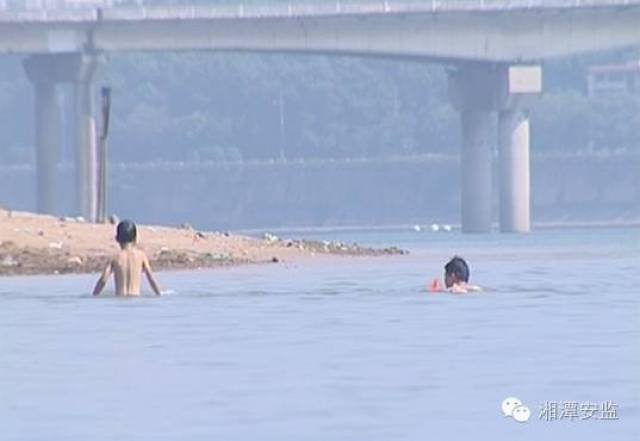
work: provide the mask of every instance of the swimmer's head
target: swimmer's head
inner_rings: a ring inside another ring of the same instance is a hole
[[[467,264],[464,259],[458,256],[454,256],[444,267],[445,271],[445,284],[448,289],[455,284],[464,282],[465,283],[469,281],[469,268]]]
[[[131,243],[135,243],[137,239],[137,229],[135,224],[131,221],[127,220],[123,220],[117,225],[116,232],[116,241],[122,246]]]

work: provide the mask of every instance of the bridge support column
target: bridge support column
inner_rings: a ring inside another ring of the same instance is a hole
[[[500,232],[530,232],[530,171],[529,148],[529,121],[527,115],[521,109],[502,110],[499,114],[499,173],[500,195]]]
[[[461,166],[461,209],[462,231],[466,233],[486,233],[491,231],[492,223],[492,194],[493,178],[492,165],[495,123],[495,112],[498,106],[499,72],[495,65],[487,63],[469,63],[460,66],[450,73],[449,84],[450,97],[455,108],[460,112],[462,133]]]
[[[75,153],[75,167],[76,209],[78,214],[92,221],[96,219],[97,196],[96,137],[93,110],[92,80],[96,69],[101,60],[98,56],[75,53],[61,54],[35,55],[25,59],[24,67],[28,77],[35,86],[36,92],[36,130],[37,160],[37,211],[50,213],[54,210],[55,188],[55,175],[60,147],[61,129],[60,112],[55,89],[56,82],[72,82],[74,86],[74,114],[73,118]]]
[[[56,174],[60,149],[60,113],[55,84],[50,82],[35,84],[36,94],[36,190],[36,210],[40,213],[54,213],[57,184]]]
[[[505,232],[528,232],[530,228],[529,120],[524,109],[542,90],[542,75],[540,66],[530,65],[511,66],[487,63],[467,63],[458,66],[449,76],[449,93],[455,108],[461,112],[462,130],[461,171],[462,175],[461,196],[462,232],[490,232],[492,223],[492,164],[494,140],[495,112],[498,112],[498,126],[500,201],[500,231]]]
[[[83,57],[78,62],[78,70],[73,82],[74,94],[74,109],[75,131],[74,135],[76,159],[75,167],[76,206],[79,214],[89,220],[95,221],[97,214],[97,195],[96,130],[93,101],[93,87],[92,80],[96,65],[95,58]]]
[[[491,112],[483,111],[461,111],[462,137],[461,166],[461,211],[463,232],[470,233],[482,233],[490,231],[492,218],[491,208],[492,192],[492,138],[493,116]]]
[[[530,130],[527,109],[538,96],[542,89],[542,72],[540,66],[532,65],[503,66],[501,92],[502,96],[498,127],[500,202],[500,232],[529,232],[531,228],[530,221],[530,160],[529,156],[530,142]]]
[[[54,214],[57,183],[56,175],[61,138],[60,125],[60,114],[59,103],[56,91],[56,81],[46,73],[52,70],[52,60],[50,56],[34,56],[26,59],[23,64],[26,73],[29,79],[33,83],[35,90],[35,133],[36,155],[36,212]]]

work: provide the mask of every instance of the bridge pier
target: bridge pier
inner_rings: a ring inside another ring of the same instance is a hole
[[[529,122],[527,114],[523,109],[527,101],[541,91],[541,72],[539,66],[510,66],[488,63],[465,63],[449,74],[449,94],[454,107],[460,112],[462,133],[461,166],[461,206],[462,230],[466,233],[485,233],[491,231],[492,223],[493,152],[495,144],[496,112],[498,116],[497,132],[499,156],[498,166],[500,194],[500,232],[530,232],[530,197]]]
[[[23,64],[27,76],[35,87],[35,119],[36,167],[36,210],[42,213],[55,213],[55,198],[57,189],[56,174],[61,141],[61,126],[60,109],[56,89],[57,84],[63,82],[72,82],[74,86],[74,112],[72,123],[74,127],[76,213],[90,220],[95,220],[97,203],[96,139],[92,100],[92,79],[98,63],[97,57],[81,54],[48,54],[44,55],[34,55],[26,59]]]
[[[533,65],[503,66],[501,93],[501,106],[498,116],[499,174],[500,194],[500,232],[515,233],[529,232],[531,228],[530,213],[530,129],[527,109],[542,90],[542,74],[540,66]]]
[[[60,108],[56,88],[56,78],[48,73],[55,70],[50,56],[36,56],[26,59],[23,64],[27,76],[34,86],[35,92],[35,127],[36,161],[36,211],[40,213],[53,213],[55,209],[55,203],[57,184],[56,174],[60,147]]]
[[[89,220],[95,221],[97,217],[97,152],[96,129],[93,100],[93,85],[92,80],[98,64],[96,57],[81,55],[74,60],[73,73],[74,113],[75,172],[76,204],[76,209],[79,214]]]
[[[499,176],[500,198],[500,232],[530,232],[530,196],[529,119],[523,110],[517,108],[500,111],[498,127],[499,139]]]
[[[461,112],[462,140],[461,163],[461,204],[462,230],[467,233],[481,233],[490,231],[492,216],[491,210],[492,188],[492,145],[491,138],[493,116],[491,112],[466,110]]]
[[[461,164],[461,209],[462,231],[466,233],[486,233],[491,231],[492,223],[492,201],[493,173],[492,169],[494,141],[495,117],[494,113],[498,108],[499,72],[495,65],[487,63],[467,63],[450,72],[449,83],[449,94],[454,107],[460,112],[462,135]]]
[[[53,213],[55,209],[55,203],[57,184],[56,175],[60,149],[60,131],[59,127],[60,119],[59,103],[55,85],[51,82],[40,82],[35,84],[36,106],[35,122],[36,126],[35,134],[36,140],[36,212],[41,213]]]

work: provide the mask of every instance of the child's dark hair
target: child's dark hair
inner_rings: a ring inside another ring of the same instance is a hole
[[[135,242],[137,238],[137,229],[135,223],[131,221],[127,220],[123,220],[117,225],[116,240],[121,245],[129,243]]]
[[[469,268],[465,260],[458,256],[454,256],[444,267],[446,274],[450,274],[453,275],[460,281],[468,282],[470,274]]]

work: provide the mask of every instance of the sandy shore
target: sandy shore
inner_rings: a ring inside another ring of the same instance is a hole
[[[115,226],[110,224],[92,224],[76,218],[65,218],[4,210],[0,210],[0,275],[84,273],[101,271],[109,256],[117,252],[118,247],[114,240]],[[178,228],[138,225],[138,246],[146,252],[155,270],[200,268],[253,263],[273,263],[294,261],[318,255],[339,255],[344,256],[401,254],[401,250],[395,248],[375,249],[332,242],[316,242],[287,240],[268,235],[264,238],[256,238],[212,232],[198,231],[187,225]]]

